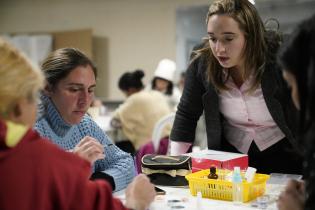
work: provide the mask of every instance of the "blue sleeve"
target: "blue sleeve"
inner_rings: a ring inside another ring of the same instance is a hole
[[[109,140],[108,136],[105,133],[92,119],[89,124],[92,131],[90,136],[100,141],[100,142],[104,147],[105,154],[105,158],[101,160],[96,161],[94,167],[95,171],[101,171],[113,177],[115,184],[115,192],[124,189],[133,179],[136,174],[135,169],[134,161],[131,155],[121,150]]]

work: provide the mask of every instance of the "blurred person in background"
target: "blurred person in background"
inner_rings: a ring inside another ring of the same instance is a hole
[[[39,132],[41,136],[47,138],[65,150],[70,151],[89,161],[93,166],[91,179],[105,179],[111,183],[112,188],[116,191],[123,189],[129,184],[135,175],[134,161],[132,157],[115,146],[100,127],[91,118],[86,112],[90,106],[94,96],[94,90],[96,86],[96,77],[97,75],[96,68],[92,62],[87,56],[77,49],[71,48],[62,48],[51,53],[44,61],[42,65],[42,70],[46,80],[46,84],[41,96],[41,104],[39,105],[38,118],[35,125],[35,129]]]
[[[293,31],[292,35],[283,46],[279,54],[279,59],[283,69],[283,76],[291,89],[291,94],[294,104],[299,110],[299,124],[298,135],[301,145],[303,145],[305,151],[304,172],[304,176],[305,182],[293,180],[288,183],[286,188],[279,197],[277,202],[279,210],[315,210],[315,123],[315,42],[315,15],[314,15],[300,23],[297,28]]]
[[[112,124],[122,128],[123,133],[127,137],[127,141],[118,143],[121,148],[134,154],[139,148],[151,140],[153,129],[156,123],[163,117],[171,113],[171,111],[168,105],[166,97],[158,91],[154,90],[144,90],[144,86],[141,79],[144,77],[144,71],[139,69],[134,71],[124,73],[120,78],[118,84],[119,89],[124,93],[127,98],[124,103],[115,110],[113,117],[113,122]],[[167,127],[163,133],[163,137],[169,136],[170,131],[170,127]],[[130,148],[126,142],[130,142],[133,148]]]
[[[112,190],[110,184],[104,181],[91,181],[88,179],[91,171],[91,166],[89,162],[71,153],[63,151],[55,145],[39,136],[38,133],[33,131],[32,127],[36,120],[37,100],[39,90],[44,86],[44,77],[39,69],[34,68],[27,58],[0,37],[0,142],[0,169],[1,173],[0,186],[0,209],[6,210],[11,209],[36,210],[50,209],[67,210],[73,209],[82,210],[109,210],[132,209],[145,210],[153,200],[155,195],[154,187],[144,175],[136,177],[132,183],[126,188],[126,204],[125,206],[118,200],[112,197]]]
[[[154,77],[153,77],[150,88],[153,90],[156,90],[162,92],[167,97],[169,105],[172,110],[176,110],[178,104],[180,99],[181,93],[177,86],[175,85],[174,80],[175,80],[176,64],[175,62],[169,59],[162,59],[159,63],[154,73]]]

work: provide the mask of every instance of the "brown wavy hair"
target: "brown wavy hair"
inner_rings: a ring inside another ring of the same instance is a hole
[[[242,76],[244,80],[248,79],[250,75],[254,75],[254,81],[248,91],[253,91],[259,86],[264,69],[268,49],[266,37],[266,29],[255,7],[247,0],[216,0],[210,5],[206,20],[207,25],[210,17],[214,15],[226,15],[234,19],[238,23],[240,30],[244,33],[245,39],[245,47],[243,53],[245,60],[245,69]],[[193,60],[202,55],[206,56],[207,64],[207,76],[209,81],[213,84],[216,89],[220,91],[229,89],[225,84],[230,75],[228,70],[228,77],[223,77],[222,67],[214,56],[210,48],[208,38],[206,38],[202,48],[195,51],[194,52]]]
[[[97,76],[97,71],[96,67],[90,58],[81,51],[79,49],[73,48],[60,48],[50,53],[48,57],[44,60],[41,66],[41,68],[43,72],[46,79],[46,82],[53,87],[55,87],[59,82],[61,80],[69,75],[76,67],[81,66],[91,66],[92,69],[94,73],[95,79]]]

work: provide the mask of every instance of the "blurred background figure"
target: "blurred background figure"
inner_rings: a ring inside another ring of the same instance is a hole
[[[116,142],[117,146],[126,151],[133,154],[137,150],[143,145],[147,143],[151,140],[153,129],[157,121],[164,116],[169,114],[171,111],[168,105],[166,97],[158,91],[152,90],[145,91],[142,81],[144,74],[143,70],[134,70],[136,71],[124,73],[120,78],[118,84],[120,90],[124,93],[127,98],[123,104],[118,107],[113,116],[112,123],[113,127],[121,128],[127,140]],[[163,136],[169,136],[170,131],[170,127],[167,127],[164,131]]]
[[[302,145],[304,150],[304,171],[303,178],[306,180],[305,183],[300,181],[292,180],[287,184],[286,188],[281,194],[277,202],[278,208],[280,210],[311,210],[315,209],[315,157],[315,146],[314,142],[315,136],[315,101],[314,97],[315,89],[315,13],[313,16],[301,22],[281,48],[279,55],[279,60],[283,69],[283,76],[291,90],[291,96],[294,104],[299,111],[297,136],[299,140],[300,145]]]
[[[92,102],[90,108],[88,109],[88,113],[95,121],[99,116],[103,116],[105,115],[107,110],[106,109],[106,108],[101,99],[95,97]]]
[[[180,90],[176,87],[174,82],[176,69],[176,63],[173,61],[169,59],[162,59],[159,63],[155,71],[154,76],[151,83],[151,89],[156,90],[161,92],[165,95],[167,96],[169,105],[172,110],[176,110],[178,104],[180,99],[181,94]]]

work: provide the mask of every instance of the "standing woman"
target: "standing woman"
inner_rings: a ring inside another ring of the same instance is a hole
[[[297,181],[290,181],[285,190],[280,196],[277,203],[279,210],[311,210],[315,209],[315,146],[314,142],[315,138],[315,60],[315,14],[312,17],[302,22],[293,33],[291,37],[281,50],[279,54],[280,61],[284,69],[283,76],[291,89],[293,102],[299,110],[299,122],[298,137],[305,148],[306,154],[304,166],[304,179],[306,180],[305,187],[303,182]]]
[[[134,163],[132,157],[115,146],[101,129],[86,113],[94,97],[94,91],[96,84],[96,69],[93,63],[88,57],[78,50],[73,48],[64,48],[52,52],[48,58],[42,63],[42,70],[46,79],[46,85],[41,97],[41,104],[39,108],[39,116],[35,125],[35,129],[39,132],[41,136],[46,137],[65,150],[71,151],[89,161],[93,164],[93,172],[92,179],[99,178],[105,179],[111,183],[113,189],[117,191],[126,187],[131,181],[135,174]]]
[[[249,155],[249,165],[257,168],[258,172],[265,173],[277,172],[282,173],[301,173],[302,164],[301,157],[296,153],[297,147],[292,130],[296,110],[290,99],[290,93],[281,75],[281,70],[276,62],[276,53],[280,43],[280,37],[274,32],[266,30],[256,8],[247,0],[216,0],[210,5],[206,20],[208,35],[206,41],[197,47],[187,71],[185,85],[171,134],[171,155],[179,154],[187,152],[194,141],[196,124],[200,116],[204,111],[206,124],[208,149],[245,153]]]

